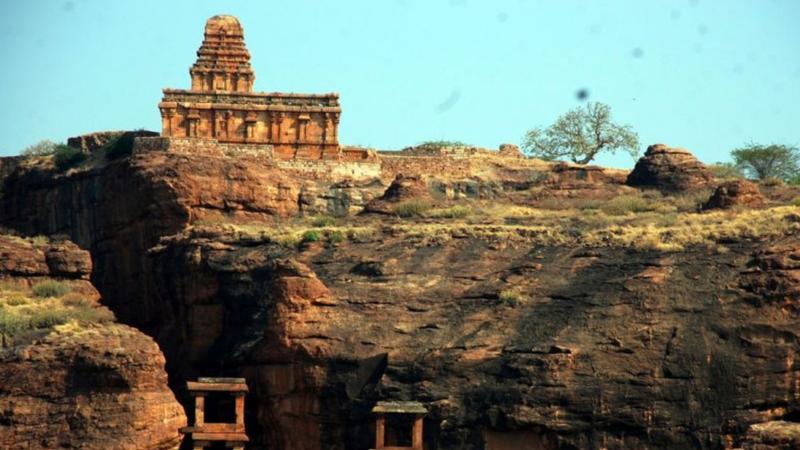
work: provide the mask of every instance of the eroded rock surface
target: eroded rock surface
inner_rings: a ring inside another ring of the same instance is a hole
[[[16,310],[34,309],[32,303],[44,301],[24,292],[41,282],[58,280],[70,289],[71,302],[83,304],[90,310],[103,310],[113,318],[105,308],[97,304],[100,295],[88,281],[92,267],[88,252],[67,241],[52,242],[39,238],[30,240],[0,234],[0,343],[0,448],[23,449],[79,448],[86,449],[177,449],[181,437],[176,430],[187,423],[183,409],[168,386],[164,357],[153,340],[134,328],[108,321],[95,323],[71,322],[30,331],[22,338],[7,334],[15,316],[8,312],[9,307],[18,303],[30,303]]]
[[[663,144],[655,144],[649,146],[644,156],[638,161],[626,180],[628,185],[638,187],[650,187],[669,192],[684,191],[700,188],[707,187],[713,182],[713,176],[707,168],[686,149],[669,147]]]
[[[742,207],[761,207],[765,203],[765,199],[756,184],[746,180],[733,180],[724,183],[717,187],[712,195],[702,208],[705,209],[727,209],[739,206]]]
[[[614,248],[592,250],[514,245],[464,237],[428,245],[387,234],[369,241],[322,246],[298,253],[265,240],[242,239],[223,230],[203,229],[169,240],[152,256],[159,273],[159,296],[176,317],[157,326],[174,373],[186,378],[218,368],[219,374],[243,376],[252,381],[247,423],[256,448],[306,449],[369,448],[373,424],[368,410],[376,400],[423,400],[432,412],[426,422],[427,448],[455,449],[509,448],[533,435],[543,448],[722,448],[743,443],[750,424],[791,419],[798,410],[798,315],[777,303],[753,304],[737,285],[753,254],[765,251],[741,242],[722,255],[698,248],[665,256],[659,252],[629,252]]]
[[[428,190],[427,182],[421,177],[399,174],[380,198],[373,200],[366,205],[364,211],[369,213],[390,214],[394,214],[394,207],[401,202],[410,201],[430,202],[432,198]]]

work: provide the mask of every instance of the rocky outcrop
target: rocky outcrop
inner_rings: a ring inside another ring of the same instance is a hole
[[[403,202],[410,201],[431,202],[432,200],[426,181],[420,176],[412,176],[399,174],[383,194],[382,196],[369,202],[364,208],[364,212],[370,213],[387,214],[395,214],[395,206]]]
[[[535,194],[536,199],[559,198],[604,199],[619,195],[623,190],[632,190],[624,186],[625,180],[625,174],[621,171],[589,165],[579,165],[562,162],[554,165],[542,183],[542,189]]]
[[[627,179],[627,184],[636,187],[643,187],[656,188],[666,192],[678,192],[707,187],[713,182],[713,176],[708,169],[687,150],[680,148],[672,148],[662,144],[655,144],[649,146],[644,156],[638,161]]]
[[[218,375],[245,376],[251,383],[248,430],[255,446],[288,450],[369,448],[373,424],[369,410],[376,400],[418,400],[432,411],[426,422],[427,447],[449,449],[513,448],[525,442],[540,442],[543,448],[722,448],[743,443],[750,425],[772,421],[793,421],[800,408],[795,380],[800,373],[797,314],[776,301],[759,304],[747,301],[752,292],[736,287],[755,248],[747,242],[732,244],[725,254],[695,248],[669,255],[610,248],[592,250],[516,245],[467,237],[425,245],[392,233],[321,246],[298,253],[264,238],[239,236],[223,229],[198,229],[165,241],[152,256],[158,274],[158,296],[175,315],[157,325],[163,346],[180,379],[216,370]],[[794,256],[784,253],[780,264],[789,264]]]
[[[53,332],[31,344],[0,352],[0,407],[0,447],[38,449],[65,448],[102,449],[177,449],[181,437],[177,430],[187,423],[183,410],[168,387],[163,356],[154,341],[136,330],[120,324],[104,324],[81,329]]]
[[[0,381],[0,448],[52,449],[58,448],[107,449],[176,449],[180,442],[179,427],[187,424],[183,409],[168,386],[164,357],[153,340],[133,328],[107,321],[73,321],[46,328],[47,323],[21,339],[8,337],[10,320],[16,317],[8,308],[21,303],[17,310],[35,311],[36,303],[46,299],[27,298],[29,288],[43,282],[56,280],[71,291],[60,305],[82,305],[86,314],[102,309],[110,319],[110,313],[97,303],[100,296],[88,280],[92,267],[88,252],[67,241],[52,242],[42,238],[28,239],[0,234],[0,319]]]
[[[506,143],[500,145],[498,151],[498,156],[517,159],[522,159],[524,156],[517,145],[513,144]]]
[[[742,448],[746,450],[794,450],[800,448],[800,423],[783,421],[771,421],[752,425],[747,433],[746,439],[743,443]]]
[[[755,208],[763,206],[765,202],[765,198],[761,193],[757,185],[747,180],[733,180],[724,183],[718,186],[708,201],[704,204],[703,209],[707,210],[712,209],[727,209],[735,207],[748,207]]]

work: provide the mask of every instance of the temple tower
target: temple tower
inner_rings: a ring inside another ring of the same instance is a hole
[[[210,139],[223,143],[272,145],[276,156],[283,158],[335,159],[341,156],[338,140],[338,127],[341,110],[337,93],[319,94],[272,93],[254,92],[255,75],[250,63],[250,54],[245,45],[243,29],[238,19],[229,15],[219,15],[209,18],[205,26],[203,41],[197,53],[197,60],[190,70],[191,90],[164,89],[164,97],[159,104],[162,120],[162,136],[175,138]]]
[[[197,53],[198,58],[190,70],[193,91],[219,91],[252,92],[255,76],[250,64],[250,55],[245,45],[243,28],[235,17],[228,15],[217,15],[209,19],[206,23],[203,42]]]

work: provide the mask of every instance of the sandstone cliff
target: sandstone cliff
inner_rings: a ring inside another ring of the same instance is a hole
[[[93,254],[93,281],[116,316],[152,336],[163,349],[173,389],[188,407],[182,381],[204,375],[244,376],[248,379],[247,420],[253,448],[304,449],[370,448],[373,423],[368,409],[378,400],[420,400],[432,411],[426,422],[427,449],[622,448],[724,449],[752,445],[788,446],[800,412],[797,248],[800,216],[784,197],[767,198],[763,209],[696,213],[711,193],[697,189],[711,181],[685,153],[678,155],[686,164],[661,164],[657,172],[667,180],[701,180],[687,193],[647,191],[624,185],[625,174],[600,168],[550,164],[479,154],[448,160],[425,155],[387,156],[376,179],[306,178],[299,172],[252,160],[153,152],[60,173],[37,169],[19,170],[6,181],[2,222],[24,233],[67,234]],[[350,215],[384,192],[397,173],[412,173],[428,207],[412,217]]]
[[[176,449],[181,439],[176,429],[186,423],[182,408],[168,388],[164,357],[152,339],[133,328],[113,322],[113,314],[97,303],[99,295],[88,280],[92,268],[89,253],[68,242],[49,243],[43,239],[28,240],[0,234],[0,381],[0,447],[14,449],[84,448],[89,449]]]

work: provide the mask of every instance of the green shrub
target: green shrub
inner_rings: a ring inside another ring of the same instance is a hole
[[[69,319],[69,312],[63,309],[43,309],[35,312],[29,317],[30,329],[44,329],[49,328],[66,323]]]
[[[471,146],[461,141],[439,140],[434,140],[430,141],[426,141],[418,145],[417,147],[432,148],[455,147],[469,147]]]
[[[78,306],[68,313],[70,319],[74,319],[82,323],[106,323],[114,320],[114,314],[109,310],[102,307],[96,307],[92,305],[84,305],[82,306]]]
[[[313,217],[311,221],[311,225],[315,227],[327,227],[334,226],[336,222],[335,218],[327,215],[320,215]]]
[[[303,243],[317,242],[321,240],[321,235],[320,231],[316,230],[309,230],[305,232],[304,232],[302,236],[301,241]]]
[[[337,230],[332,230],[334,231],[329,232],[327,236],[328,241],[332,243],[339,243],[343,242],[347,239],[346,238],[345,234],[341,231]]]
[[[625,215],[631,213],[639,213],[653,210],[654,208],[647,200],[641,197],[632,195],[623,195],[611,199],[607,202],[601,205],[600,208],[605,214],[614,216]]]
[[[512,289],[507,289],[503,290],[498,293],[498,298],[505,303],[512,305],[518,304],[522,299],[522,295],[519,290],[515,288],[510,288]]]
[[[448,218],[452,219],[459,218],[464,218],[473,213],[470,207],[460,205],[456,205],[451,207],[443,209],[434,210],[430,211],[427,215],[433,218]]]
[[[2,308],[0,308],[0,336],[13,336],[29,327],[25,319],[15,314],[9,312]]]
[[[70,293],[65,295],[64,295],[61,301],[65,306],[74,307],[93,307],[93,302],[82,295],[77,293]]]
[[[47,280],[35,284],[32,288],[33,294],[37,297],[43,298],[50,297],[61,297],[70,292],[69,286],[61,282],[53,280]]]
[[[397,216],[405,218],[421,216],[433,206],[429,202],[422,200],[408,200],[399,203],[393,207],[393,211]]]
[[[791,203],[793,206],[797,206],[800,207],[800,196],[798,196],[793,199]]]
[[[29,303],[29,299],[20,293],[16,293],[8,297],[5,303],[10,306],[17,306],[24,305]]]
[[[79,164],[87,158],[86,154],[79,150],[68,146],[58,144],[53,154],[54,159],[53,160],[56,167],[62,171]]]
[[[45,156],[53,154],[55,150],[57,145],[53,142],[49,140],[43,140],[26,148],[22,150],[21,155],[25,157]]]
[[[130,132],[125,132],[105,145],[106,153],[106,157],[111,160],[112,160],[131,155],[132,154],[135,135]]]

